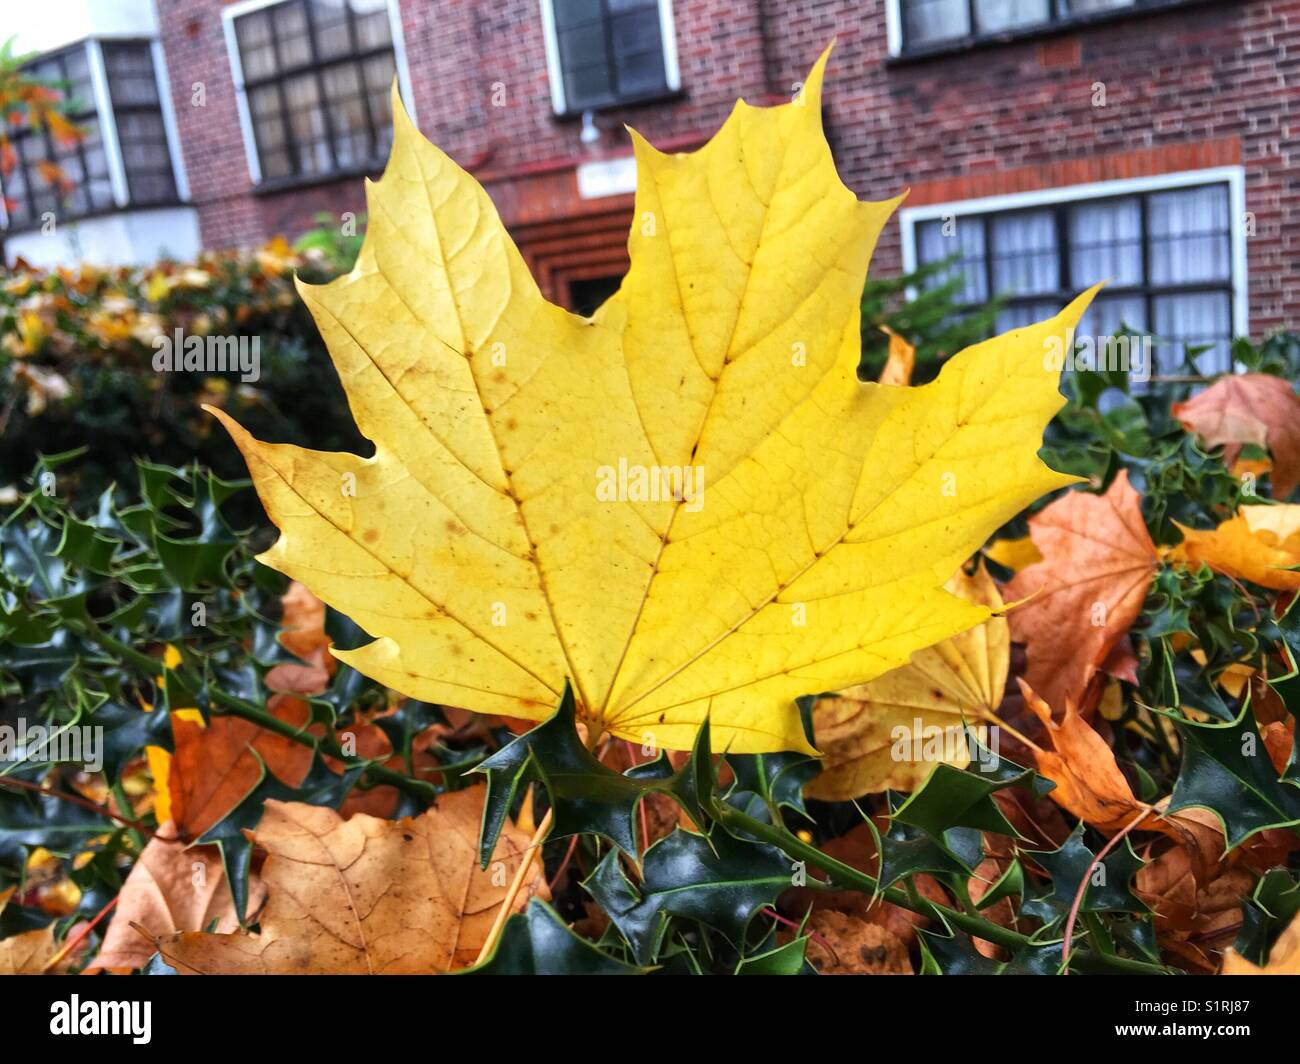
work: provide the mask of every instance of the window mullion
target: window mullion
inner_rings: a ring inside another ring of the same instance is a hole
[[[613,14],[610,9],[608,0],[601,0],[602,25],[605,47],[606,61],[608,65],[610,89],[614,98],[613,103],[622,100],[621,80],[615,54],[613,36]]]
[[[979,223],[982,227],[986,292],[986,302],[995,299],[993,262],[994,250],[992,236],[992,227],[989,223],[989,216],[979,218]]]
[[[1140,205],[1139,216],[1139,232],[1141,252],[1141,282],[1146,322],[1145,327],[1148,333],[1154,332],[1155,324],[1155,316],[1154,297],[1150,274],[1149,224],[1149,195],[1143,193],[1139,198]]]

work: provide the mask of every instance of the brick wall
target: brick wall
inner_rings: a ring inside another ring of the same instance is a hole
[[[1300,323],[1300,0],[1231,0],[1118,20],[1065,34],[908,62],[887,62],[885,0],[815,0],[788,6],[772,0],[773,9],[798,13],[777,15],[772,24],[769,76],[778,85],[796,79],[824,40],[839,37],[830,77],[829,114],[846,181],[862,195],[881,199],[911,185],[911,203],[930,203],[1067,184],[1201,168],[1241,161],[1247,173],[1246,209],[1254,214],[1256,232],[1247,245],[1252,334]],[[892,273],[900,267],[899,228],[893,224],[886,233],[872,268]],[[1093,107],[1094,84],[1105,84],[1106,107]]]
[[[628,150],[622,122],[634,125],[660,147],[692,148],[721,123],[738,94],[755,101],[787,95],[828,40],[838,38],[826,95],[829,129],[845,181],[862,195],[880,199],[911,186],[913,204],[1241,162],[1247,170],[1247,209],[1254,214],[1255,234],[1248,241],[1251,326],[1256,335],[1300,319],[1300,0],[1226,0],[918,61],[888,61],[884,0],[674,0],[682,94],[675,100],[600,115],[601,141],[594,149],[579,144],[580,123],[552,117],[538,0],[401,0],[402,21],[417,119],[424,132],[484,181],[531,262],[548,277],[584,276],[619,261],[629,200],[582,201],[573,170],[581,160]],[[359,210],[362,184],[354,179],[276,195],[254,195],[250,187],[220,18],[222,0],[157,0],[191,186],[207,243],[234,243],[306,228],[317,210]],[[900,265],[898,226],[893,224],[883,236],[874,270],[893,273]],[[556,224],[568,217],[583,235],[566,248]],[[207,85],[207,108],[190,106],[191,85],[200,79]],[[1106,86],[1106,107],[1092,105],[1097,82]],[[492,106],[493,88],[505,89],[505,107]]]

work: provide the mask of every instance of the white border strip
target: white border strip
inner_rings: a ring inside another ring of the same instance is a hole
[[[85,45],[102,142],[108,167],[116,207],[125,208],[129,205],[129,189],[118,135],[116,119],[111,103],[101,45],[99,39],[90,39]]]
[[[184,203],[190,200],[190,190],[182,153],[182,149],[165,60],[165,55],[160,39],[153,39],[150,44],[166,139],[171,160],[178,198]]]
[[[886,22],[888,53],[891,57],[896,57],[902,54],[902,16],[900,0],[886,0]]]
[[[1159,191],[1213,183],[1227,183],[1229,192],[1230,234],[1234,336],[1249,336],[1248,264],[1245,225],[1246,203],[1244,166],[1236,165],[1060,187],[935,204],[901,209],[899,216],[903,269],[907,274],[917,269],[916,225],[920,222],[947,216],[993,213],[1136,193]]]

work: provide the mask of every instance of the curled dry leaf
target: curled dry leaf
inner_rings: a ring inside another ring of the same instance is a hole
[[[1200,394],[1185,402],[1173,404],[1172,412],[1189,432],[1196,434],[1208,446],[1225,446],[1223,458],[1226,465],[1232,466],[1245,443],[1268,448],[1273,458],[1272,473],[1274,493],[1279,499],[1284,498],[1300,483],[1300,399],[1287,379],[1267,374],[1226,374]]]
[[[860,203],[839,178],[820,123],[824,55],[806,79],[798,102],[768,109],[738,103],[719,133],[696,153],[663,154],[635,134],[637,218],[654,217],[655,233],[632,228],[629,269],[618,292],[588,319],[546,302],[482,186],[417,131],[394,92],[394,148],[382,180],[367,186],[368,232],[353,269],[327,286],[300,286],[345,386],[360,431],[376,445],[373,458],[261,443],[216,409],[243,454],[260,498],[282,535],[261,560],[302,582],[377,638],[361,648],[333,654],[386,686],[419,700],[539,721],[550,715],[568,681],[591,731],[688,750],[707,715],[718,747],[742,754],[808,747],[794,699],[863,682],[904,664],[912,652],[986,620],[989,612],[947,594],[942,583],[993,531],[1040,495],[1072,481],[1038,458],[1044,426],[1065,401],[1040,352],[1068,336],[1093,296],[1087,292],[1056,317],[966,349],[923,388],[889,388],[860,382],[860,299],[871,250],[897,203]],[[493,625],[483,604],[500,603],[508,623]]]
[[[1279,590],[1300,590],[1300,571],[1293,571],[1300,563],[1300,505],[1284,506],[1244,506],[1232,517],[1211,530],[1195,530],[1179,525],[1184,541],[1168,551],[1169,561],[1188,566],[1208,565],[1211,569],[1237,580],[1247,580],[1264,587]]]
[[[1054,721],[1052,709],[1024,680],[1017,678],[1026,704],[1036,714],[1046,730],[1053,749],[1034,749],[1038,770],[1057,785],[1049,795],[1068,811],[1103,832],[1112,833],[1128,826],[1146,807],[1137,800],[1117,763],[1113,752],[1102,737],[1081,717],[1069,701],[1060,722]],[[1146,822],[1154,828],[1160,822],[1149,813]]]
[[[282,631],[277,638],[284,648],[305,662],[316,664],[332,674],[337,664],[329,651],[331,641],[325,630],[325,604],[303,584],[294,580],[280,600],[283,611],[281,621]]]
[[[55,923],[51,923],[45,927],[0,939],[0,975],[36,975],[51,972],[61,972],[71,965],[71,958],[66,958],[51,967],[50,963],[58,954],[62,947],[54,938]],[[0,912],[2,912],[14,892],[12,887],[0,891]]]
[[[1192,970],[1209,973],[1216,967],[1210,951],[1220,949],[1235,938],[1241,922],[1241,899],[1249,895],[1256,878],[1244,869],[1219,866],[1209,878],[1197,872],[1195,855],[1187,848],[1175,846],[1148,861],[1136,873],[1133,892],[1153,911],[1157,938],[1162,948],[1175,955]]]
[[[437,804],[418,817],[392,821],[359,814],[345,821],[333,809],[269,800],[253,838],[269,855],[261,872],[268,896],[258,935],[185,933],[162,937],[158,946],[165,960],[184,974],[430,974],[458,969],[474,963],[530,840],[510,824],[506,827],[486,871],[478,867],[477,846],[485,789],[481,786],[442,795]],[[512,909],[520,912],[531,897],[549,897],[539,863],[535,860]]]
[[[982,722],[1002,701],[1008,670],[1010,640],[1006,618],[995,614],[983,623],[934,646],[916,651],[908,664],[870,682],[817,701],[813,709],[814,737],[823,754],[822,772],[804,787],[808,797],[838,802],[885,789],[914,791],[939,762],[963,767],[970,762],[965,727],[982,734]],[[1004,605],[993,581],[981,565],[971,576],[959,570],[945,587],[963,600],[997,611]]]
[[[122,888],[99,952],[86,970],[127,971],[145,966],[157,947],[130,925],[137,924],[157,937],[177,932],[205,930],[215,922],[215,931],[226,934],[238,930],[239,924],[218,848],[210,846],[188,847],[175,837],[175,826],[165,823],[140,854]],[[258,911],[266,894],[258,877],[251,876],[249,886],[249,913]]]
[[[1029,520],[1030,535],[1044,560],[1020,571],[1004,590],[1007,600],[1028,600],[1008,613],[1012,638],[1026,647],[1028,684],[1050,705],[1061,708],[1069,701],[1082,708],[1101,687],[1093,682],[1139,614],[1157,565],[1157,553],[1142,517],[1139,496],[1129,483],[1127,471],[1121,471],[1104,495],[1076,491],[1065,494]]]
[[[915,364],[916,350],[914,346],[887,326],[881,326],[881,330],[889,337],[887,360],[879,379],[879,384],[894,386],[909,386]]]

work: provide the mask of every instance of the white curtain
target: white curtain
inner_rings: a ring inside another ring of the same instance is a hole
[[[1154,301],[1154,331],[1162,342],[1158,351],[1158,360],[1162,372],[1181,372],[1184,368],[1184,345],[1212,345],[1210,349],[1198,357],[1197,366],[1204,373],[1222,372],[1230,367],[1230,339],[1233,331],[1229,297],[1225,292],[1156,297]]]
[[[968,0],[904,0],[905,26],[905,44],[910,48],[970,34]]]
[[[1072,280],[1076,287],[1086,287],[1104,279],[1115,285],[1140,285],[1142,281],[1141,202],[1135,198],[1080,205],[1070,209],[1069,218]]]
[[[1053,211],[1031,211],[996,217],[990,220],[993,261],[993,282],[995,294],[1006,293],[1020,295],[1055,292],[1060,289],[1059,262]]]
[[[993,33],[1047,22],[1051,14],[1050,0],[976,0],[977,30],[982,33]]]
[[[1226,280],[1229,275],[1229,212],[1226,188],[1222,184],[1153,194],[1149,200],[1150,281],[1154,286]]]
[[[947,221],[932,221],[924,223],[918,228],[919,260],[922,264],[940,261],[956,256],[955,262],[928,282],[930,287],[938,287],[957,275],[962,275],[965,284],[955,292],[954,299],[960,303],[983,303],[990,297],[986,286],[984,226],[982,220],[955,218]]]
[[[1103,11],[1133,6],[1136,0],[1065,0],[1065,7],[1069,14],[1075,15],[1088,14]]]

